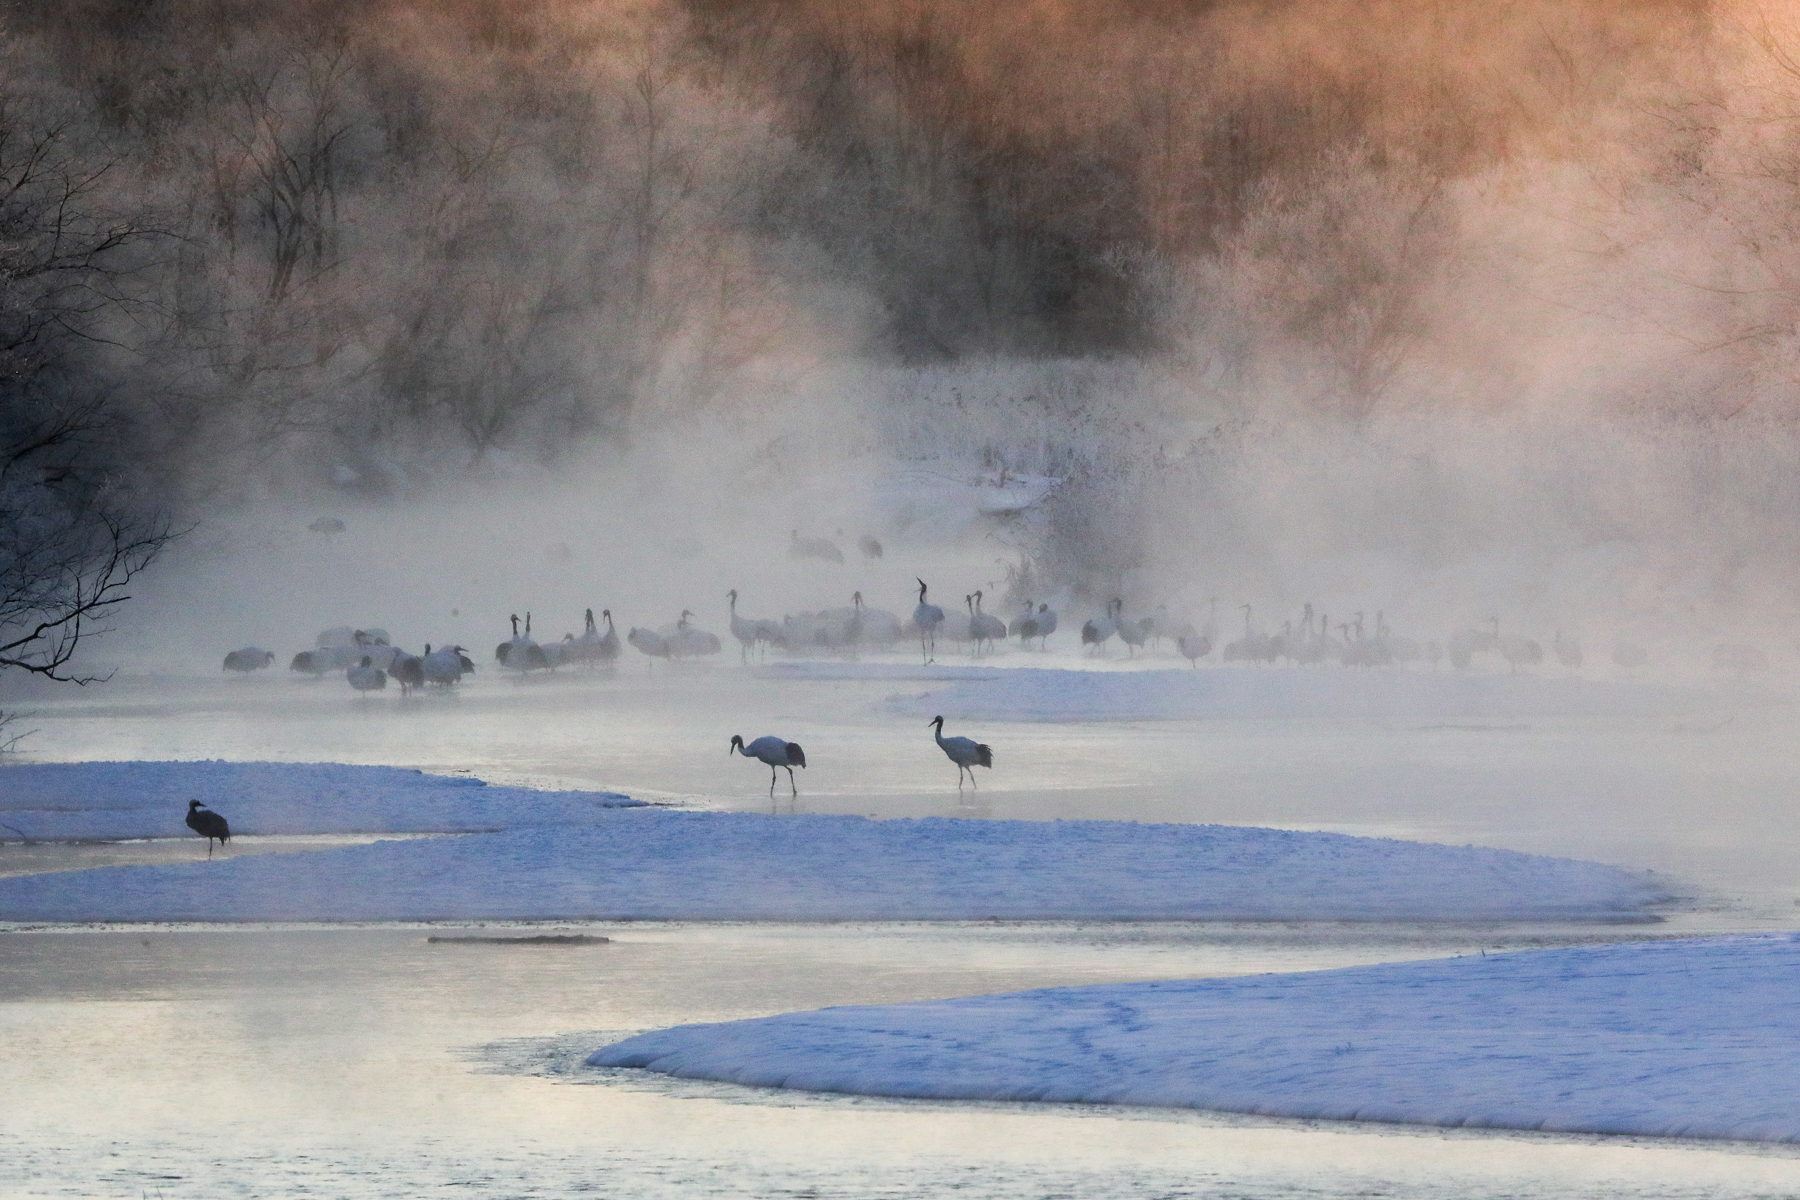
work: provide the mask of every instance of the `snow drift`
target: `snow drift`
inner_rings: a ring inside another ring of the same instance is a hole
[[[1800,1012],[1792,985],[1800,973],[1800,935],[1787,934],[1475,956],[1299,974],[1076,987],[878,1007],[845,1007],[643,1034],[598,1051],[588,1063],[745,1084],[891,1096],[1183,1106],[1270,1115],[1575,1132],[1800,1140],[1792,1083],[1800,1071]]]
[[[1646,877],[1610,866],[1490,849],[1258,828],[1093,821],[988,821],[938,818],[873,821],[859,817],[595,810],[585,824],[168,866],[107,868],[0,880],[0,920],[296,920],[521,918],[838,920],[842,919],[1220,919],[1428,920],[1643,919],[1662,891]]]

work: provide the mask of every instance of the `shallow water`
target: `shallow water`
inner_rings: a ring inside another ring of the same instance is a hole
[[[614,672],[568,671],[522,679],[482,671],[456,692],[355,698],[338,678],[120,678],[101,688],[54,690],[10,703],[32,710],[25,760],[207,757],[390,764],[477,775],[493,782],[622,790],[645,799],[706,807],[867,814],[1215,821],[1493,845],[1653,869],[1761,909],[1792,907],[1800,895],[1800,804],[1800,704],[1721,691],[1693,691],[1692,710],[1669,714],[1389,723],[1348,710],[1338,719],[1166,721],[950,722],[948,732],[973,735],[995,746],[996,768],[980,772],[979,791],[957,792],[956,772],[915,717],[894,715],[896,697],[910,704],[945,687],[940,679],[858,678],[859,664],[843,664],[841,678],[809,678],[722,662],[646,668],[630,661]],[[728,753],[729,737],[774,732],[804,744],[808,759],[793,802],[784,773],[772,803],[766,767]],[[1327,693],[1341,671],[1293,672]],[[1077,665],[1054,656],[1032,656],[1032,665]]]
[[[0,1039],[9,1049],[0,1095],[0,1196],[414,1196],[447,1188],[474,1195],[733,1196],[1588,1196],[1777,1196],[1800,1192],[1800,1150],[1739,1144],[1428,1130],[1088,1106],[929,1103],[773,1092],[581,1067],[585,1052],[638,1029],[851,1002],[886,1002],[1064,983],[1318,967],[1606,936],[1604,930],[1507,928],[989,925],[643,925],[584,927],[615,939],[608,945],[567,947],[428,944],[426,928],[154,928],[0,933]]]
[[[1372,719],[962,724],[996,748],[996,766],[967,794],[917,719],[893,716],[892,697],[930,695],[933,679],[795,679],[703,663],[649,675],[636,663],[617,672],[515,680],[484,673],[458,694],[355,699],[338,680],[119,679],[107,687],[32,696],[31,759],[216,758],[382,763],[475,774],[495,782],[612,788],[650,799],[712,808],[770,808],[763,767],[724,753],[731,734],[778,732],[808,748],[797,812],[1235,822],[1466,842],[1599,859],[1666,873],[1688,897],[1657,927],[866,925],[640,925],[595,927],[615,943],[581,948],[427,945],[422,928],[172,928],[0,932],[0,1196],[413,1195],[446,1188],[479,1195],[758,1196],[1782,1196],[1800,1194],[1800,1158],[1781,1147],[1360,1126],[1120,1108],[906,1102],[760,1091],[579,1067],[587,1050],[639,1029],[845,1003],[876,1003],[1074,983],[1304,969],[1534,945],[1799,926],[1800,752],[1793,705],[1702,697],[1694,714],[1387,725]],[[0,872],[202,855],[197,840],[90,847],[0,846]],[[295,839],[227,851],[297,852],[332,843]]]

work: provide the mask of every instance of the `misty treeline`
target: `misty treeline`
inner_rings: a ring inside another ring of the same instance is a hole
[[[1546,446],[1568,435],[1558,415],[1624,422],[1656,467],[1699,480],[1738,451],[1696,465],[1668,445],[1744,434],[1778,474],[1756,501],[1776,523],[1800,510],[1782,476],[1800,344],[1800,44],[1762,13],[1683,0],[1485,5],[1442,0],[959,4],[944,0],[695,0],[630,5],[583,0],[18,0],[4,5],[0,220],[6,224],[7,429],[79,432],[17,461],[7,493],[83,486],[63,507],[90,523],[324,489],[374,498],[423,492],[445,478],[569,459],[578,449],[717,415],[777,444],[783,428],[743,418],[740,401],[837,359],[913,372],[914,382],[861,396],[889,430],[929,430],[946,451],[1070,478],[1040,558],[1071,582],[1138,569],[1196,510],[1221,514],[1189,541],[1219,548],[1255,537],[1255,505],[1306,493],[1271,481],[1339,436],[1392,450],[1418,477],[1410,490],[1375,455],[1341,482],[1380,484],[1371,522],[1492,499],[1455,496],[1414,423],[1424,414],[1534,412]],[[1040,364],[1002,403],[1038,406],[1038,434],[986,416],[959,427],[949,387],[986,363]],[[1636,505],[1600,505],[1581,537],[1631,536]],[[1557,460],[1531,486],[1562,487],[1594,463]],[[1329,544],[1347,509],[1304,532]]]

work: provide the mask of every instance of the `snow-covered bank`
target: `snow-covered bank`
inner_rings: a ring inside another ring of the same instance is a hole
[[[596,1052],[589,1063],[753,1085],[910,1097],[1148,1104],[1286,1116],[1578,1132],[1800,1140],[1792,1083],[1800,1073],[1800,1006],[1794,1002],[1794,980],[1800,977],[1800,934],[1511,953],[1297,974],[1067,988],[891,1006],[834,1008],[723,1024],[685,1026],[635,1037]]]
[[[1527,675],[1398,669],[1368,670],[1245,667],[1187,669],[1081,670],[1030,668],[932,668],[933,674],[894,677],[950,679],[949,685],[929,692],[894,697],[886,706],[893,713],[926,719],[940,713],[955,719],[1054,721],[1267,718],[1351,718],[1387,722],[1437,722],[1471,719],[1653,715],[1704,711],[1712,702],[1703,691],[1655,685]]]
[[[0,880],[0,920],[311,920],[570,917],[801,920],[860,919],[1206,919],[1433,920],[1639,919],[1664,892],[1646,876],[1598,864],[1490,849],[1244,827],[1076,821],[901,820],[655,811],[598,812],[586,824],[175,866],[122,867]]]
[[[640,806],[645,803],[617,793],[540,791],[487,785],[476,778],[430,775],[400,768],[336,764],[201,761],[197,762],[92,762],[19,765],[0,768],[0,822],[9,827],[0,836],[60,840],[194,836],[183,826],[188,800],[195,799],[227,815],[235,834],[454,832],[581,824],[608,808]]]

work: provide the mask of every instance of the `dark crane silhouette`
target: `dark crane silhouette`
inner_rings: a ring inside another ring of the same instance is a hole
[[[208,857],[212,857],[213,843],[215,839],[221,846],[230,840],[230,830],[226,819],[221,815],[206,808],[198,800],[190,800],[190,806],[186,818],[186,825],[195,832],[208,839]]]

